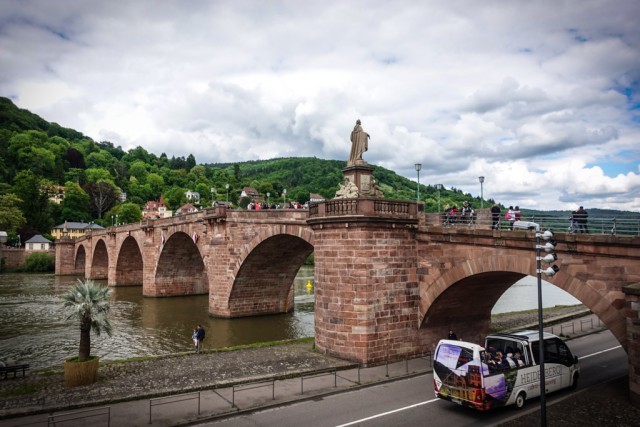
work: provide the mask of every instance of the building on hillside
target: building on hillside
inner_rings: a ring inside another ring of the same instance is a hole
[[[172,216],[172,211],[167,209],[163,196],[161,195],[159,201],[148,201],[145,205],[142,212],[143,219],[154,219],[167,218]]]
[[[59,204],[60,204],[64,201],[65,191],[65,187],[63,186],[58,186],[54,185],[52,186],[48,186],[47,185],[46,190],[48,194],[48,199],[54,203]]]
[[[199,204],[200,202],[200,194],[197,192],[189,190],[190,191],[185,192],[185,195],[187,199],[189,202],[193,202]]]
[[[189,203],[187,203],[182,206],[175,211],[176,215],[180,215],[182,214],[198,212],[198,208]]]
[[[64,236],[71,238],[77,238],[83,236],[90,230],[97,230],[105,228],[97,224],[92,223],[78,222],[73,222],[65,221],[65,223],[56,226],[52,229],[50,233],[52,237],[57,240]]]
[[[32,251],[49,251],[51,247],[52,242],[43,236],[38,234],[32,237],[25,242],[25,251],[29,252]]]
[[[127,193],[123,191],[120,187],[117,187],[117,189],[119,193],[120,196],[119,197],[120,202],[125,203],[127,199]]]
[[[252,187],[243,187],[242,191],[238,199],[238,204],[242,198],[248,198],[255,203],[262,203],[264,202],[264,198],[260,196],[260,195],[256,189]]]
[[[325,201],[326,199],[322,196],[318,194],[314,193],[310,193],[309,203],[316,203]]]

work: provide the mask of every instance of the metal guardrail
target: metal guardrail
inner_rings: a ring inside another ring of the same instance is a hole
[[[108,427],[110,426],[110,417],[111,407],[101,407],[99,408],[94,408],[81,410],[48,416],[47,425],[51,427],[57,427],[63,424],[71,421],[82,420],[97,417],[106,416],[107,426]],[[93,426],[98,425],[92,421],[89,425]]]
[[[189,400],[198,400],[197,409],[198,416],[200,415],[201,403],[201,391],[195,392],[187,393],[152,399],[149,400],[149,424],[152,424],[152,406],[158,406],[168,404],[176,403]]]
[[[236,407],[235,404],[235,396],[236,392],[244,391],[259,388],[265,387],[270,385],[272,389],[272,400],[275,400],[275,379],[267,380],[249,383],[239,384],[233,385],[232,390],[232,407]]]
[[[635,217],[610,217],[590,216],[584,228],[572,221],[570,216],[534,215],[522,216],[520,220],[522,226],[526,228],[526,223],[538,224],[541,230],[550,229],[555,232],[598,234],[640,236],[640,214]],[[432,226],[455,227],[464,227],[505,230],[511,230],[513,226],[511,222],[502,215],[494,221],[489,212],[476,212],[472,215],[466,215],[460,214],[453,216],[442,213],[429,213],[425,215],[425,225]]]
[[[337,387],[337,369],[333,369],[331,370],[326,372],[322,372],[310,374],[304,375],[306,374],[301,374],[300,378],[301,380],[300,387],[301,385],[300,391],[300,395],[304,394],[304,381],[305,377],[308,378],[314,378],[324,376],[333,375],[334,377],[334,388]]]

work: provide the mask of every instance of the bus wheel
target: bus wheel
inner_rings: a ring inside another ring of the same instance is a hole
[[[516,409],[520,409],[524,407],[526,399],[526,395],[524,392],[520,392],[517,396],[515,402]]]
[[[578,386],[579,375],[577,372],[573,377],[573,381],[571,387],[572,390],[576,390]]]

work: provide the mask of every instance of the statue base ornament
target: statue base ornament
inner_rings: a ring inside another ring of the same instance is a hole
[[[373,167],[368,166],[367,162],[361,161],[363,164],[348,166],[343,169],[344,181],[336,193],[335,198],[356,198],[360,197],[373,198],[384,198],[383,193],[378,184],[372,176]]]

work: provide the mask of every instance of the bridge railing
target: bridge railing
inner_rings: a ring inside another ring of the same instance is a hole
[[[348,199],[334,199],[323,202],[311,204],[309,210],[309,218],[327,217],[336,216],[379,216],[399,218],[417,218],[417,205],[415,202],[395,200],[374,199],[360,198],[352,198]]]
[[[509,220],[505,219],[503,214],[494,222],[489,211],[479,211],[472,215],[466,215],[460,214],[453,216],[442,213],[425,213],[425,225],[430,226],[455,227],[464,227],[488,229],[512,230],[533,230],[537,227],[541,230],[551,229],[555,232],[598,234],[640,236],[640,214],[622,217],[610,216],[589,216],[586,224],[581,226],[573,221],[569,215],[523,215],[519,221],[513,225]]]

